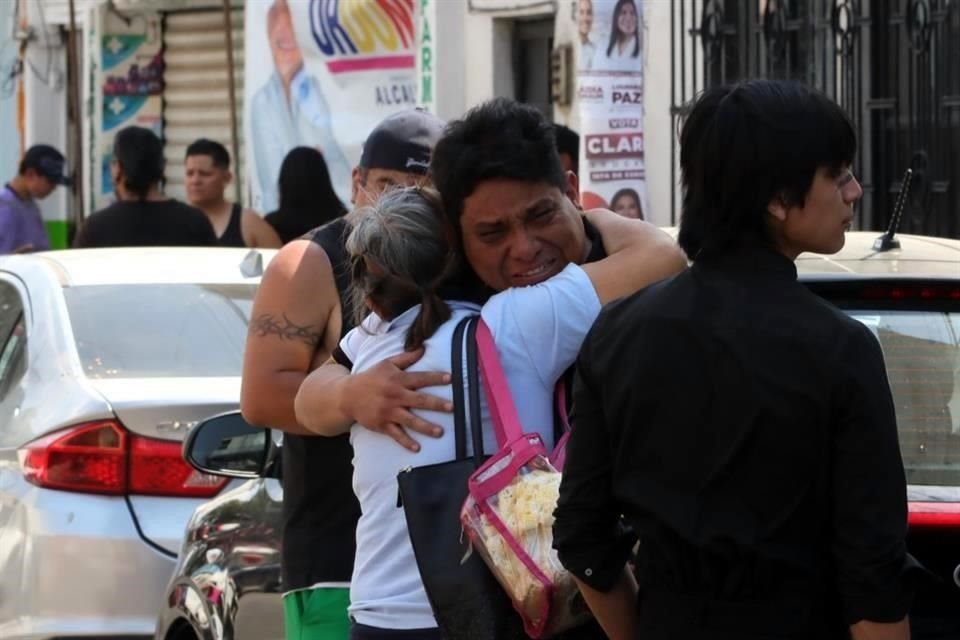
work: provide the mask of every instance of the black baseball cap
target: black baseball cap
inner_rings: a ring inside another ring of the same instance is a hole
[[[431,152],[443,133],[445,122],[436,116],[422,109],[414,109],[396,113],[383,120],[370,134],[364,143],[359,167],[366,169],[380,169],[400,171],[409,173],[426,174],[429,168]]]
[[[52,146],[40,144],[30,147],[26,152],[20,164],[20,171],[21,175],[26,169],[33,169],[56,184],[63,185],[70,185],[71,181],[66,171],[66,161],[62,153]]]

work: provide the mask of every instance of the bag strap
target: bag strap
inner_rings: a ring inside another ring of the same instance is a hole
[[[483,439],[479,375],[477,347],[477,337],[478,325],[482,323],[480,316],[473,316],[466,330],[466,340],[468,387],[470,407],[470,424],[473,446],[474,458],[478,467],[482,464],[483,456]]]
[[[483,460],[483,449],[481,411],[477,365],[476,335],[478,316],[469,316],[460,321],[454,331],[451,347],[451,379],[453,395],[456,460],[460,461],[468,458],[466,446],[467,430],[471,433],[473,448],[473,457],[478,468]],[[466,382],[469,398],[464,397],[464,382]],[[464,351],[466,351],[466,362],[464,362]],[[469,422],[466,418],[469,409]]]
[[[524,435],[513,398],[505,377],[494,340],[487,325],[481,317],[477,330],[477,340],[480,366],[484,381],[484,386],[497,439],[498,447],[503,448],[506,444]]]
[[[467,325],[470,321],[471,317],[465,317],[457,325],[454,331],[451,344],[451,376],[454,411],[455,449],[456,460],[466,460],[466,426],[464,390],[464,367],[463,362],[464,336]]]

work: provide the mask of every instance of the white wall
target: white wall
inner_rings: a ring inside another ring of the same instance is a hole
[[[460,75],[465,77],[464,106],[468,108],[495,96],[494,83],[495,68],[494,57],[494,21],[491,15],[481,15],[465,12],[464,17],[465,37],[463,47],[468,53],[466,62],[460,70]],[[447,90],[442,76],[438,81],[438,91],[442,93]]]
[[[644,99],[645,112],[644,129],[645,160],[649,214],[648,220],[660,225],[671,224],[670,197],[671,188],[677,186],[671,184],[671,140],[676,135],[670,113],[671,105],[670,20],[671,2],[649,1],[645,5],[646,13]]]
[[[67,103],[66,46],[56,27],[49,24],[45,33],[41,27],[45,22],[45,15],[41,13],[44,5],[28,1],[28,23],[37,30],[37,39],[29,43],[26,54],[32,66],[25,69],[24,76],[25,111],[24,126],[24,146],[28,147],[37,144],[50,144],[65,153],[67,146]],[[66,220],[68,208],[68,189],[58,188],[50,196],[39,203],[45,221]]]
[[[491,6],[507,6],[512,8],[483,12],[464,10],[462,18],[464,32],[459,44],[455,42],[451,45],[452,49],[460,48],[465,51],[464,64],[456,71],[465,79],[464,90],[464,102],[462,111],[494,97],[514,97],[514,82],[512,64],[512,44],[514,19],[548,17],[553,13],[551,5],[539,0],[512,0],[498,4],[486,3]],[[452,90],[456,83],[450,85],[440,84],[446,79],[442,75],[437,82],[438,89],[443,93],[449,85]],[[465,9],[468,0],[449,0],[449,4],[458,4]],[[444,23],[440,22],[440,30],[444,29]],[[452,117],[450,113],[443,116]]]
[[[12,36],[14,24],[13,17],[14,3],[0,1],[0,181],[7,181],[17,172],[20,153],[20,139],[17,123],[17,83],[7,80],[7,75],[16,59],[17,45]]]
[[[459,117],[467,108],[467,88],[468,75],[466,71],[468,58],[472,61],[474,55],[472,51],[468,56],[465,44],[467,11],[465,2],[453,2],[441,0],[434,0],[436,19],[433,36],[435,45],[433,62],[434,68],[434,83],[435,109],[438,116],[447,120]]]

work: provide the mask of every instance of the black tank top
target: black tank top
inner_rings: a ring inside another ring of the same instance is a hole
[[[229,222],[223,233],[219,238],[219,242],[220,246],[229,247],[245,247],[246,245],[243,237],[242,228],[242,208],[239,204],[234,203],[231,210],[231,214]]]
[[[282,554],[283,590],[291,590],[309,587],[317,583],[350,582],[355,552],[355,535],[360,509],[352,488],[352,450],[348,435],[331,438],[285,434],[282,457],[284,494],[283,505],[284,528]],[[344,244],[349,227],[342,217],[303,236],[322,247],[330,259],[343,309],[350,309],[346,304],[350,283],[348,260]],[[343,313],[342,336],[353,327],[351,312]]]

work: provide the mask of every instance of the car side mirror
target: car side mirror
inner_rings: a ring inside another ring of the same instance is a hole
[[[202,472],[219,476],[239,478],[254,478],[263,476],[272,464],[274,446],[272,440],[270,430],[251,426],[242,416],[238,410],[209,418],[196,426],[188,433],[183,446],[183,457],[191,466]]]

